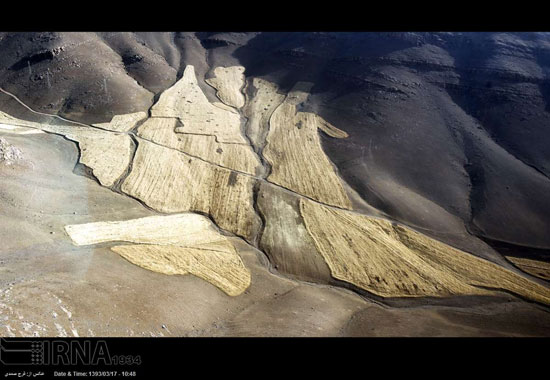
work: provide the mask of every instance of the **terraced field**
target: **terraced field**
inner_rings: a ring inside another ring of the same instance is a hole
[[[488,294],[495,290],[504,289],[529,299],[546,304],[550,303],[550,289],[537,284],[494,264],[453,248],[405,227],[397,225],[385,220],[371,218],[317,204],[308,200],[301,200],[300,209],[306,225],[317,247],[329,266],[334,277],[351,283],[363,289],[384,297],[448,296],[466,294]]]
[[[470,296],[497,297],[509,293],[540,304],[550,305],[550,289],[538,280],[445,244],[391,220],[369,216],[354,208],[347,185],[323,149],[322,139],[348,139],[348,134],[314,113],[301,111],[310,94],[312,84],[299,82],[286,94],[264,78],[245,78],[242,66],[216,67],[206,82],[216,89],[216,95],[224,103],[210,102],[199,85],[193,66],[186,66],[181,79],[163,93],[149,111],[115,116],[110,122],[90,125],[51,124],[23,121],[0,112],[1,129],[14,134],[43,133],[61,136],[77,144],[79,162],[89,168],[100,185],[138,202],[142,208],[155,216],[105,222],[99,214],[89,223],[68,223],[64,229],[75,246],[106,247],[137,267],[163,275],[194,275],[234,298],[259,285],[241,257],[247,249],[256,249],[269,260],[262,264],[287,281],[302,280],[331,287],[348,284],[384,299]],[[545,280],[549,279],[547,263],[507,257],[522,271]]]
[[[332,136],[345,137],[345,133],[333,127],[327,127],[328,122],[320,122],[320,118],[316,115],[311,113],[297,112],[297,105],[306,100],[311,84],[299,82],[287,96],[285,100],[273,113],[269,121],[270,127],[266,140],[267,142],[263,153],[271,165],[272,169],[268,179],[269,181],[323,203],[349,209],[351,205],[350,201],[334,168],[327,156],[323,152],[319,137],[318,128],[323,128],[329,131]]]
[[[132,263],[151,271],[171,275],[184,275],[190,273],[211,283],[233,297],[240,294],[250,285],[250,275],[234,247],[228,239],[219,233],[206,217],[196,214],[177,214],[168,216],[156,216],[117,222],[101,222],[78,225],[68,225],[65,229],[76,245],[87,245],[105,242],[127,242],[140,244],[124,245],[116,245],[110,248]]]
[[[206,80],[207,83],[217,89],[217,95],[223,103],[236,108],[242,108],[245,103],[245,99],[242,90],[245,80],[244,72],[245,68],[241,66],[233,66],[229,67],[216,67],[213,71],[214,77]]]
[[[137,126],[139,122],[147,118],[147,113],[143,112],[136,112],[136,113],[121,115],[115,115],[109,123],[102,123],[94,124],[94,126],[112,131],[119,132],[128,132]]]
[[[256,150],[262,149],[269,129],[269,121],[273,113],[285,99],[285,95],[279,92],[278,88],[275,84],[259,78],[252,78],[247,89],[249,93],[247,102],[243,110],[244,115],[248,118],[248,122],[246,126],[246,133],[252,144]]]
[[[202,159],[205,161],[237,171],[254,175],[261,171],[261,164],[258,158],[249,145],[222,143],[217,142],[216,136],[175,133],[176,129],[181,127],[181,122],[176,118],[148,118],[139,128],[137,134],[139,137]]]
[[[232,232],[249,240],[253,239],[254,234],[260,223],[253,208],[253,191],[254,181],[251,177],[223,168],[208,163],[178,151],[171,149],[143,140],[138,140],[138,145],[131,172],[122,184],[121,190],[125,193],[142,201],[150,207],[164,213],[169,213],[191,211],[207,213],[213,218],[220,227]]]
[[[246,139],[241,132],[241,115],[234,110],[220,107],[210,103],[198,85],[193,66],[187,66],[181,79],[173,86],[162,93],[158,101],[151,109],[151,117],[160,117],[179,118],[182,124],[175,132],[181,133],[216,136],[216,140],[221,143],[247,144]]]
[[[41,130],[62,135],[68,139],[78,143],[81,153],[79,162],[87,166],[92,169],[94,175],[103,186],[110,187],[119,179],[126,170],[130,163],[133,150],[133,143],[131,137],[126,134],[108,132],[91,128],[62,126],[44,125]]]

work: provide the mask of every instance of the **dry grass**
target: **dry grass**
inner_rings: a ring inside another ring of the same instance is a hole
[[[273,111],[284,101],[285,95],[278,93],[278,88],[275,84],[259,78],[253,78],[252,85],[254,92],[253,96],[251,97],[243,110],[243,112],[248,119],[247,128],[247,135],[255,146],[259,147],[264,143],[269,127],[269,121]]]
[[[153,209],[166,213],[192,211],[203,212],[209,214],[221,228],[228,230],[251,241],[261,223],[254,210],[252,192],[254,180],[250,177],[218,167],[174,150],[165,148],[140,139],[134,160],[132,170],[121,186],[122,191],[141,200]]]
[[[233,66],[229,67],[216,67],[213,72],[214,77],[206,80],[206,82],[216,89],[218,98],[224,103],[235,108],[240,108],[244,106],[245,100],[243,93],[241,91],[244,85],[245,78],[244,74],[245,68],[241,66]]]
[[[167,216],[156,216],[124,221],[91,223],[79,225],[69,225],[64,228],[76,245],[87,245],[113,241],[124,241],[141,244],[133,245],[118,245],[110,248],[134,264],[149,270],[170,275],[184,275],[189,273],[208,281],[231,296],[240,295],[250,284],[250,274],[231,242],[217,231],[206,217],[196,214],[180,214]]]
[[[153,245],[124,245],[110,248],[132,263],[149,270],[170,275],[184,275],[189,273],[209,282],[223,291],[230,296],[238,296],[248,288],[251,279],[250,274],[233,248],[231,247],[232,252],[228,250],[220,251],[216,249]]]
[[[201,158],[209,162],[225,167],[254,175],[260,170],[261,164],[257,156],[249,145],[217,143],[215,136],[201,135],[195,135],[175,133],[175,128],[180,124],[177,118],[150,118],[140,126],[137,133],[139,136],[157,143]]]
[[[278,184],[295,192],[309,197],[323,203],[344,208],[351,208],[351,203],[333,166],[323,151],[320,141],[318,130],[318,117],[311,113],[296,112],[296,105],[304,101],[308,95],[306,85],[300,82],[288,95],[284,102],[273,112],[270,121],[270,128],[265,149],[263,154],[272,166],[272,171],[267,180]]]
[[[123,174],[130,163],[132,148],[131,138],[126,134],[103,131],[96,129],[77,126],[72,126],[49,124],[43,124],[16,119],[4,113],[0,112],[0,122],[17,128],[11,130],[21,134],[30,134],[42,131],[63,135],[68,139],[78,143],[80,150],[80,157],[79,162],[87,166],[92,169],[94,175],[102,185],[108,187],[113,185],[116,181]]]
[[[121,133],[108,132],[84,127],[47,125],[43,124],[41,128],[45,131],[63,135],[67,138],[78,143],[80,148],[80,162],[92,169],[94,175],[103,186],[112,186],[117,179],[123,174],[130,163],[132,148],[132,143],[131,139],[128,135]]]
[[[177,128],[175,132],[182,133],[208,135],[216,136],[218,142],[242,144],[249,144],[241,132],[241,118],[238,113],[224,109],[219,106],[210,103],[198,85],[193,66],[188,65],[185,70],[183,76],[178,82],[161,94],[157,103],[151,108],[151,117],[175,117],[180,119],[183,125]]]
[[[116,181],[123,174],[130,163],[130,159],[132,152],[132,139],[126,134],[103,131],[96,129],[83,127],[38,123],[17,119],[0,111],[0,123],[4,123],[8,126],[5,130],[20,134],[33,134],[42,131],[63,135],[68,139],[78,143],[80,150],[80,162],[92,169],[93,174],[103,186],[112,186]]]
[[[26,127],[0,123],[0,132],[3,133],[8,134],[23,135],[32,134],[36,134],[45,133],[41,130],[39,130],[32,128]]]
[[[135,113],[119,115],[114,116],[111,121],[107,123],[103,123],[95,124],[93,125],[101,128],[111,130],[117,132],[127,132],[133,129],[140,121],[148,117],[146,112],[137,112]]]
[[[185,214],[161,215],[123,221],[99,222],[66,226],[65,229],[75,245],[89,245],[112,241],[123,241],[144,244],[159,244],[184,246],[208,244],[226,239],[214,227],[208,218],[198,214],[189,213]]]
[[[18,119],[8,114],[1,111],[0,112],[0,124],[11,126],[26,127],[30,128],[41,129],[42,128],[42,124],[34,122]]]
[[[211,104],[223,110],[225,110],[233,113],[238,114],[238,112],[236,109],[229,106],[221,102],[212,102]]]
[[[339,129],[334,126],[325,120],[321,117],[315,114],[316,118],[317,127],[322,130],[328,135],[334,138],[346,138],[350,136],[346,133],[346,132]]]
[[[489,288],[507,290],[520,296],[550,305],[550,290],[497,265],[446,245],[402,226],[393,225],[388,221],[369,217],[331,208],[302,199],[300,207],[307,229],[313,238],[317,247],[329,266],[333,277],[353,284],[372,293],[385,297],[413,297],[430,296],[441,297],[457,295],[493,294]]]
[[[506,260],[507,259],[522,270],[527,273],[545,280],[550,280],[550,263],[541,261],[509,256],[506,256]]]

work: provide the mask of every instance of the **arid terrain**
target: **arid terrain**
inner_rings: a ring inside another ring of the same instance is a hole
[[[550,336],[550,33],[129,33],[43,33],[0,33],[0,336]]]

